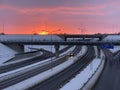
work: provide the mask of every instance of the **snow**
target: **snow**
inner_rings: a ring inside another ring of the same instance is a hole
[[[30,70],[34,70],[36,68],[40,67],[41,65],[41,67],[47,64],[51,63],[51,59],[46,59],[46,60],[33,64],[27,66],[14,70],[4,73],[0,74],[0,81],[6,80],[7,79],[18,75],[28,71]],[[60,58],[54,59],[56,58],[52,59],[52,63],[53,62],[65,56],[61,56]]]
[[[72,58],[68,58],[70,59],[65,62],[51,69],[37,75],[25,80],[21,82],[16,84],[2,90],[23,90],[33,86],[34,85],[35,85],[50,77],[54,75],[63,70],[72,64],[77,60],[79,59],[77,59],[81,54],[81,56],[85,54],[87,48],[85,47],[87,46],[83,46],[81,51],[80,50],[79,54]],[[80,52],[82,51],[82,53]]]
[[[103,41],[120,41],[120,35],[107,35],[109,36],[105,37]]]
[[[43,61],[38,62],[27,66],[25,66],[21,68],[11,71],[4,73],[0,74],[0,81],[3,80],[13,77],[20,74],[21,73],[23,73],[32,69],[34,69],[40,66],[47,65],[45,64],[51,63],[51,59],[53,61],[55,61],[63,57],[67,54],[68,56],[68,52],[69,53],[74,50],[75,46],[72,47],[68,50],[65,52],[59,55],[61,56],[58,58],[55,57],[47,59]],[[2,64],[5,65],[7,64]],[[12,63],[14,63],[13,61]],[[9,63],[8,62],[8,64],[9,64]],[[11,63],[10,62],[10,64],[11,64]]]
[[[89,80],[99,67],[99,65],[101,65],[102,60],[97,58],[93,59],[93,61],[85,68],[84,69],[84,70],[79,73],[79,74],[75,76],[76,77],[72,79],[59,90],[80,90]],[[103,53],[101,53],[101,57],[103,57]],[[95,53],[96,51],[96,47],[94,47],[95,49]]]
[[[84,70],[79,73],[81,74],[76,75],[75,78],[74,78],[67,83],[67,84],[63,86],[60,90],[79,90],[81,87],[82,89],[82,87],[89,79],[96,70],[101,62],[101,59],[99,59],[95,58]]]
[[[91,90],[93,87],[97,82],[97,81],[99,78],[104,68],[105,60],[105,56],[102,50],[101,52],[101,59],[102,59],[101,63],[98,67],[96,71],[91,77],[85,84],[82,88],[81,90]]]
[[[114,53],[120,50],[120,46],[114,46],[114,49],[109,49],[110,51]]]
[[[55,35],[29,35],[20,34],[16,35],[0,35],[0,41],[14,41],[12,42],[16,41],[20,41],[18,42],[25,41],[25,42],[32,41],[38,41],[36,42],[43,41],[63,41],[59,36]]]
[[[17,52],[16,52],[8,47],[6,46],[1,43],[0,44],[0,64],[1,64],[10,59],[14,57]]]
[[[120,35],[109,35],[102,40],[104,41],[120,41]],[[120,51],[120,46],[114,46],[114,49],[109,49],[110,51],[114,53],[118,51],[119,49]]]

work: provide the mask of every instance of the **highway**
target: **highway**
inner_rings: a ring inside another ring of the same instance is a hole
[[[66,61],[66,59],[67,61],[69,56],[67,55],[65,56],[64,57],[59,59],[59,60],[54,61],[46,65],[42,66],[40,66],[34,69],[35,70],[32,69],[26,72],[22,73],[21,74],[14,77],[12,77],[8,79],[1,81],[0,82],[0,89],[2,89],[17,83],[19,83],[19,82],[29,78],[40,73],[52,68]],[[74,54],[77,54],[81,49],[80,45],[79,47],[77,46],[73,51]]]
[[[115,57],[110,51],[106,50],[104,52],[106,56],[106,62],[105,67],[102,74],[101,75],[95,86],[94,86],[92,90],[120,90],[120,53],[119,51],[116,55],[115,53]]]
[[[56,75],[55,75],[48,79],[28,89],[29,90],[57,90],[66,83],[68,82],[68,80],[72,78],[78,73],[89,63],[90,63],[91,59],[92,61],[94,57],[94,51],[93,47],[89,47],[87,53],[81,58],[79,58],[81,59],[77,61],[73,64],[67,68]]]
[[[3,73],[7,72],[11,70],[12,70],[23,67],[24,66],[25,66],[38,62],[46,59],[52,57],[56,55],[49,52],[45,51],[44,50],[44,54],[40,56],[33,59],[31,59],[20,62],[12,64],[1,66],[0,67],[0,74]],[[69,49],[71,46],[69,46],[63,49],[58,52],[60,54]]]
[[[32,59],[27,60],[20,62],[12,64],[11,64],[0,66],[0,74],[3,73],[8,72],[8,71],[16,69],[22,67],[35,63],[43,60],[51,57],[53,55],[47,52],[45,52],[42,56],[36,57]]]

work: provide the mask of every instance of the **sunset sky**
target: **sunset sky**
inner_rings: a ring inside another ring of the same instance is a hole
[[[89,34],[94,33],[112,33],[119,32],[120,30],[120,0],[0,0],[0,33],[3,32],[7,33],[8,34],[24,34],[39,33],[47,31],[49,33],[63,33],[74,34],[85,33]],[[82,28],[82,33],[81,31]]]

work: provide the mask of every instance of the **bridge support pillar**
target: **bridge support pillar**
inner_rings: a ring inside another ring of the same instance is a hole
[[[83,39],[82,37],[83,41],[85,40],[84,36]]]
[[[60,46],[61,45],[55,45],[55,54],[56,58],[59,57],[59,51],[58,53]]]
[[[95,56],[96,58],[100,58],[101,56],[101,51],[99,46],[94,46],[95,52]]]
[[[100,58],[101,54],[100,56],[101,52],[100,47],[98,45],[97,47],[97,58]]]

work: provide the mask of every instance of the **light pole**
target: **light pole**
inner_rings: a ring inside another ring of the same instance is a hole
[[[51,36],[51,43],[52,41],[52,31],[51,34],[50,38]],[[52,56],[51,58],[51,67],[52,65]],[[51,46],[51,54],[52,52],[52,44]],[[52,67],[51,70],[52,72]]]

